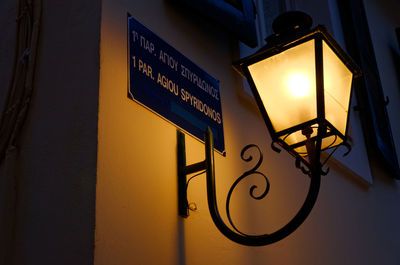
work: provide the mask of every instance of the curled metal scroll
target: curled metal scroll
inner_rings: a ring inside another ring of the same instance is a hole
[[[320,164],[313,165],[310,169],[310,187],[306,198],[302,206],[296,215],[285,225],[273,233],[258,235],[247,235],[227,226],[221,217],[218,209],[216,195],[213,143],[212,133],[210,129],[207,129],[205,140],[206,157],[205,161],[206,167],[207,191],[208,208],[212,219],[219,231],[231,240],[237,243],[249,246],[261,246],[274,243],[286,237],[296,230],[304,221],[312,210],[318,196],[320,184],[321,175]],[[321,146],[321,139],[319,138],[316,143],[316,160],[319,162]],[[259,196],[254,196],[253,192],[255,188],[250,189],[250,194],[254,197],[261,198],[267,194],[266,192]],[[256,170],[263,160],[261,158],[254,168],[249,171],[259,172]],[[245,161],[249,161],[253,158],[243,156]],[[254,145],[250,145],[250,147],[244,149],[243,154]]]
[[[274,140],[271,144],[271,149],[276,152],[279,153],[281,152],[281,149],[276,146],[277,144],[276,140],[275,142]]]
[[[215,225],[221,233],[231,240],[242,245],[253,246],[261,246],[271,244],[280,240],[286,237],[296,230],[304,221],[311,211],[317,199],[320,185],[321,173],[321,163],[310,164],[309,170],[310,182],[309,190],[306,199],[297,214],[285,225],[273,233],[258,235],[248,235],[238,230],[233,223],[230,216],[229,207],[229,202],[234,189],[243,179],[250,175],[254,174],[262,176],[266,182],[265,190],[260,195],[256,195],[257,186],[253,184],[250,188],[250,196],[254,199],[259,200],[265,197],[268,193],[270,187],[268,179],[265,175],[258,171],[258,169],[262,162],[263,158],[261,151],[256,145],[249,145],[244,148],[241,153],[242,159],[247,162],[253,161],[253,156],[248,154],[249,149],[254,149],[258,151],[259,159],[252,168],[241,175],[233,184],[229,192],[226,206],[230,225],[229,227],[221,217],[218,208],[216,194],[214,157],[213,138],[211,130],[208,128],[205,135],[205,160],[191,165],[186,165],[184,135],[178,131],[178,195],[180,199],[178,201],[178,211],[181,216],[188,217],[187,188],[187,175],[204,170],[206,171],[207,199],[209,211],[212,219]],[[320,161],[321,141],[321,136],[316,141],[315,155],[313,161]]]
[[[250,162],[254,159],[252,155],[246,156],[247,151],[250,149],[254,149],[258,151],[259,160],[254,167],[249,170],[245,172],[234,182],[229,191],[226,202],[226,211],[229,222],[234,230],[243,235],[247,235],[236,228],[232,220],[230,213],[230,204],[231,196],[234,190],[239,183],[244,179],[249,176],[254,174],[262,176],[266,183],[264,191],[258,196],[253,193],[258,188],[257,185],[252,185],[249,192],[251,197],[254,199],[259,200],[263,199],[268,193],[270,188],[270,184],[268,178],[262,173],[257,170],[262,163],[263,159],[263,155],[260,149],[257,145],[251,144],[244,147],[241,152],[241,157],[243,161]]]
[[[304,164],[304,162],[298,157],[296,157],[295,160],[295,164],[296,168],[300,169],[301,170],[303,174],[309,175],[310,174],[310,170],[306,168],[307,166],[307,164],[305,168],[302,164]]]

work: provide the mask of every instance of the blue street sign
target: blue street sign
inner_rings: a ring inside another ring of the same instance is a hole
[[[206,128],[210,127],[214,136],[214,148],[224,155],[225,150],[219,81],[210,75],[182,54],[128,14],[128,48],[129,76],[128,97],[151,110],[203,142]]]

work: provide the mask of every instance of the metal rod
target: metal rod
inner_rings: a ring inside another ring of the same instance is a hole
[[[207,165],[205,160],[200,162],[189,165],[186,165],[185,134],[178,130],[177,133],[177,140],[178,144],[177,148],[178,158],[177,160],[178,164],[177,166],[178,170],[178,212],[180,216],[184,217],[188,217],[189,213],[188,212],[187,187],[187,175],[206,169]]]
[[[311,180],[309,192],[303,205],[299,211],[290,222],[277,231],[271,234],[258,235],[256,236],[239,234],[230,229],[224,222],[221,217],[218,210],[217,204],[215,182],[214,159],[213,153],[211,148],[213,144],[212,134],[211,130],[208,129],[206,133],[206,159],[208,167],[206,172],[207,174],[207,191],[208,203],[210,214],[214,223],[220,231],[222,233],[231,240],[240,244],[251,246],[261,246],[270,244],[278,241],[284,238],[293,232],[302,224],[309,214],[315,203],[318,195],[320,184],[320,171],[317,164],[312,166]],[[319,151],[315,153],[319,155]]]
[[[181,169],[182,173],[186,175],[190,174],[203,170],[205,170],[207,166],[206,163],[205,159],[204,161],[199,162],[194,164],[188,165],[182,168]]]
[[[312,163],[310,170],[310,174],[311,178],[309,192],[303,205],[293,219],[280,229],[273,233],[261,235],[251,235],[241,234],[233,230],[225,224],[220,215],[217,204],[215,181],[214,156],[213,151],[213,138],[211,130],[208,128],[205,135],[205,157],[207,185],[207,197],[210,214],[214,223],[221,233],[231,240],[237,243],[249,246],[261,246],[270,244],[278,241],[288,236],[302,224],[311,211],[316,201],[318,194],[320,185],[321,171],[319,167],[320,163]],[[182,137],[178,132],[178,172],[179,184],[183,178],[186,186],[186,176],[184,174],[182,168],[187,166],[185,165],[184,134]],[[179,208],[180,206],[179,212],[181,216],[187,217],[187,207],[186,188],[185,186],[185,192],[179,193],[179,200],[184,202],[179,203]],[[318,137],[316,143],[316,148],[313,161],[319,161],[321,144],[321,137]],[[322,131],[319,128],[319,133]]]
[[[177,133],[177,151],[178,185],[178,214],[183,217],[188,217],[188,207],[187,194],[187,190],[186,186],[187,180],[186,176],[181,169],[185,167],[186,165],[186,161],[185,140],[185,136],[182,132],[178,130]]]
[[[320,122],[325,120],[325,111],[324,84],[324,77],[323,60],[323,56],[322,37],[317,37],[315,40],[315,62],[316,80],[317,96],[317,115],[319,122],[320,125],[322,123]]]

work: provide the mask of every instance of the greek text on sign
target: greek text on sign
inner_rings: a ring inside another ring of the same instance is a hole
[[[205,129],[209,126],[213,132],[215,149],[224,154],[225,149],[219,82],[170,45],[156,35],[128,14],[128,36],[129,78],[128,97],[136,101],[156,113],[203,142]]]

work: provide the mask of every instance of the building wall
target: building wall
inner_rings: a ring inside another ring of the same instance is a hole
[[[0,162],[0,198],[0,217],[2,221],[13,220],[13,225],[8,227],[0,226],[1,241],[0,264],[9,265],[43,265],[47,264],[70,265],[87,265],[93,263],[95,214],[95,189],[97,164],[97,127],[99,71],[100,1],[42,1],[42,13],[32,97],[27,117],[17,143],[17,149],[13,149],[11,159],[15,158],[15,164]],[[18,1],[7,1],[0,2],[1,31],[0,46],[1,75],[0,94],[2,103],[8,89],[13,62]],[[36,10],[40,1],[29,1]],[[9,177],[15,179],[15,185],[8,181]],[[4,200],[3,194],[11,194]]]
[[[253,99],[243,89],[241,79],[231,68],[232,61],[238,58],[238,42],[216,24],[172,6],[163,0],[60,1],[44,1],[32,102],[14,154],[16,166],[7,171],[3,161],[0,165],[0,259],[0,264],[10,265],[79,264],[113,265],[146,264],[227,264],[231,265],[250,264],[371,264],[395,265],[399,263],[400,186],[374,161],[370,161],[374,181],[371,186],[345,169],[331,165],[330,175],[323,177],[319,199],[309,217],[301,227],[282,241],[266,247],[245,247],[229,241],[214,226],[207,210],[204,175],[198,177],[189,184],[189,201],[196,203],[198,209],[185,220],[177,215],[176,127],[127,98],[127,11],[142,23],[220,81],[227,157],[216,154],[217,197],[223,218],[227,221],[223,206],[230,186],[238,176],[251,167],[239,158],[241,148],[250,143],[259,144],[264,154],[264,162],[261,168],[271,182],[270,194],[263,201],[254,201],[248,195],[250,185],[257,184],[260,192],[264,186],[263,180],[254,175],[234,192],[232,203],[232,217],[239,228],[250,234],[273,232],[292,218],[306,196],[309,180],[296,169],[292,157],[285,153],[277,154],[270,149],[270,138]],[[399,95],[395,56],[399,52],[393,29],[399,25],[396,1],[365,0],[365,4],[383,87],[391,102],[388,107],[397,148],[400,123],[397,118]],[[2,110],[12,71],[17,1],[0,1],[0,27],[2,34],[0,41],[0,110]],[[316,23],[323,23],[335,31],[335,22],[327,13],[332,2],[299,1],[288,1],[293,7],[311,13]],[[198,162],[204,158],[204,145],[186,134],[188,163]],[[5,230],[4,220],[8,220],[13,212],[13,231]],[[15,178],[16,186],[8,181],[7,176]],[[15,203],[4,194],[15,197]],[[11,259],[4,263],[5,254]]]
[[[392,132],[394,136],[393,138],[398,156],[400,153],[400,138],[395,136],[400,135],[400,122],[398,116],[400,112],[400,44],[396,38],[395,29],[400,26],[400,17],[398,13],[400,9],[400,3],[397,1],[387,0],[382,2],[374,0],[365,0],[365,6],[367,18],[377,62],[384,95],[388,97],[389,101],[387,108],[388,113],[391,124]]]
[[[232,205],[232,215],[239,228],[248,233],[266,233],[274,231],[290,220],[297,211],[305,198],[309,182],[308,178],[295,169],[292,157],[285,153],[277,154],[270,149],[271,140],[253,100],[243,89],[241,79],[231,68],[232,61],[237,58],[237,42],[217,25],[192,14],[186,13],[162,0],[135,1],[117,0],[103,0],[101,26],[98,143],[96,206],[95,256],[94,261],[95,265],[164,264],[255,264],[398,264],[400,257],[398,239],[400,235],[399,221],[400,185],[389,177],[372,160],[373,186],[369,185],[340,168],[332,167],[328,176],[323,177],[319,198],[311,214],[302,226],[290,236],[275,244],[263,247],[245,247],[229,241],[214,226],[208,213],[205,195],[205,179],[203,175],[196,178],[189,185],[189,201],[196,203],[198,209],[185,220],[177,215],[176,127],[138,104],[127,98],[127,12],[220,81],[226,150],[226,157],[216,154],[216,180],[219,206],[222,210],[227,193],[235,178],[251,167],[239,159],[241,148],[250,143],[259,144],[264,154],[264,162],[261,169],[270,178],[271,188],[269,195],[263,201],[254,201],[248,195],[249,186],[256,183],[261,188],[264,183],[256,176],[241,185],[234,194]],[[186,139],[188,163],[198,162],[204,158],[204,145],[187,134]],[[301,1],[304,6],[311,6],[311,2]]]

